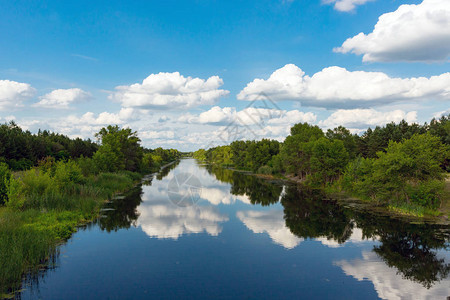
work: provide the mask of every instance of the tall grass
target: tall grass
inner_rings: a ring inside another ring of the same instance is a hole
[[[89,222],[96,217],[103,202],[114,194],[131,188],[136,180],[141,178],[140,174],[131,172],[90,174],[86,177],[75,162],[57,162],[53,167],[37,168],[22,172],[11,177],[8,184],[6,207],[0,207],[0,298],[20,288],[23,274],[27,272],[37,272],[42,266],[51,262],[57,253],[57,244],[69,238],[79,224]]]
[[[15,291],[21,287],[21,279],[24,271],[36,272],[54,256],[56,255],[56,239],[52,232],[29,226],[23,226],[35,218],[40,213],[36,211],[28,211],[24,213],[3,209],[3,212],[0,211],[0,299],[4,295]]]

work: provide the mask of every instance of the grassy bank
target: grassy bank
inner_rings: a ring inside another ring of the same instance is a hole
[[[130,172],[112,173],[102,173],[85,177],[78,177],[69,171],[73,180],[63,181],[55,175],[51,176],[37,168],[14,175],[14,179],[17,183],[17,191],[8,195],[12,198],[6,203],[6,207],[0,207],[0,298],[4,297],[21,288],[23,274],[29,272],[36,274],[42,268],[51,267],[57,252],[57,246],[69,238],[79,225],[89,222],[97,217],[103,202],[114,194],[131,188],[142,175]]]

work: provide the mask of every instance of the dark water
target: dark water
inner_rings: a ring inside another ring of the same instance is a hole
[[[122,299],[163,298],[184,298],[207,299],[223,298],[252,299],[294,299],[298,298],[367,299],[383,298],[392,299],[446,299],[450,294],[450,271],[449,228],[420,224],[412,224],[343,207],[331,200],[326,200],[322,193],[279,182],[271,182],[238,172],[201,165],[189,158],[171,166],[128,193],[125,199],[119,197],[106,206],[98,222],[78,232],[61,249],[56,269],[45,272],[39,282],[25,288],[21,298],[66,299],[87,299],[110,298]]]

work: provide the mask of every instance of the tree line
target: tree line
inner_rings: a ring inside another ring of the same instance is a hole
[[[90,140],[72,139],[66,136],[46,131],[40,131],[36,134],[23,130],[13,122],[0,126],[0,205],[8,203],[13,206],[22,207],[25,202],[26,198],[37,191],[39,197],[43,197],[42,193],[55,194],[53,190],[49,192],[53,182],[60,185],[62,190],[57,192],[65,193],[65,189],[73,184],[84,184],[91,177],[103,174],[128,172],[129,177],[133,178],[140,177],[136,173],[149,173],[158,170],[161,166],[179,158],[181,154],[178,150],[157,148],[149,149],[142,147],[137,132],[130,129],[111,125],[103,128],[95,135],[97,139],[96,143]]]
[[[181,154],[178,150],[161,148],[151,149],[142,147],[136,131],[133,131],[129,128],[121,128],[117,126],[108,126],[101,129],[96,135],[97,141],[89,139],[73,138],[46,130],[40,130],[35,134],[20,128],[14,121],[0,125],[0,163],[5,163],[9,169],[16,171],[29,169],[47,161],[87,160],[94,170],[111,172],[125,170],[136,172],[146,172],[156,168],[162,164],[179,158]]]
[[[445,172],[450,171],[450,114],[422,125],[409,124],[404,120],[398,123],[390,123],[382,127],[370,128],[360,135],[353,134],[346,128],[342,126],[324,132],[317,126],[306,123],[298,123],[291,128],[289,136],[281,143],[274,140],[264,139],[260,141],[235,141],[229,145],[197,150],[194,154],[195,158],[220,165],[243,169],[263,174],[274,174],[294,178],[311,186],[345,191],[359,197],[378,201],[395,206],[415,205],[432,209],[439,207],[443,196]]]

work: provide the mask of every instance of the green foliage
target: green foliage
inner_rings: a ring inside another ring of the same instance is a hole
[[[260,174],[271,175],[273,173],[273,169],[269,166],[265,165],[263,166],[262,166],[258,169],[257,173]]]
[[[331,140],[340,140],[343,142],[344,146],[348,153],[350,159],[354,159],[357,155],[357,144],[358,136],[356,135],[352,135],[349,130],[342,126],[337,127],[333,129],[334,130],[329,129],[326,134],[326,137],[330,139]]]
[[[81,169],[74,160],[70,160],[66,162],[60,161],[56,164],[56,168],[54,178],[55,182],[59,187],[62,191],[66,186],[67,187],[73,184],[81,184],[85,181]]]
[[[340,140],[331,140],[323,137],[313,142],[310,161],[311,171],[311,179],[313,184],[317,184],[324,185],[339,178],[348,162],[349,154],[344,146],[344,142]]]
[[[125,166],[122,160],[121,162],[117,152],[117,151],[113,150],[112,146],[107,144],[101,146],[97,152],[93,155],[93,161],[95,168],[101,172],[115,172],[119,170],[124,169]]]
[[[142,160],[142,164],[140,168],[141,171],[145,173],[150,173],[155,167],[155,162],[153,159],[153,155],[150,153],[144,153],[143,156]]]
[[[16,180],[12,174],[9,180],[7,191],[7,197],[8,199],[6,203],[7,207],[9,207],[15,209],[22,209],[24,205],[26,200],[22,182],[18,180]]]
[[[383,127],[377,127],[373,130],[369,128],[361,137],[354,135],[347,129],[341,126],[327,131],[326,136],[319,127],[304,123],[295,124],[291,129],[291,133],[282,144],[266,139],[259,141],[236,141],[227,146],[216,147],[207,150],[201,149],[194,153],[195,158],[218,164],[265,174],[283,173],[295,176],[313,186],[319,186],[334,190],[348,191],[361,198],[375,200],[388,204],[412,203],[433,209],[438,207],[443,197],[442,190],[443,171],[450,169],[449,143],[450,139],[450,114],[422,126],[401,121],[399,124],[391,123]]]
[[[56,169],[56,161],[54,157],[48,156],[38,161],[38,168],[45,173],[49,173],[52,176],[54,176]]]
[[[97,174],[99,173],[99,169],[93,158],[92,158],[81,156],[80,158],[76,160],[76,162],[82,173],[84,177],[88,177],[88,176]]]
[[[439,207],[442,197],[445,183],[441,180],[432,179],[425,181],[421,181],[415,185],[406,185],[406,192],[411,202],[417,205],[428,208],[435,209]]]
[[[378,159],[371,160],[360,159],[350,164],[346,169],[343,182],[343,186],[356,194],[390,203],[408,203],[413,202],[424,207],[435,208],[439,206],[443,187],[443,171],[440,167],[441,163],[449,154],[448,146],[442,144],[438,138],[429,134],[417,134],[399,143],[391,141],[385,152],[378,152]]]
[[[28,131],[23,131],[16,123],[10,122],[9,124],[0,124],[0,157],[9,165],[12,170],[26,170],[36,165],[41,160],[47,157],[52,157],[56,160],[81,157],[79,156],[91,157],[97,149],[97,145],[90,140],[72,139],[60,134],[52,133],[48,131],[39,131],[36,135]]]
[[[200,149],[198,150],[193,153],[193,157],[198,160],[203,161],[207,160],[206,159],[206,150],[204,149]]]
[[[299,136],[301,142],[307,142],[313,140],[315,140],[325,135],[320,127],[311,125],[307,123],[299,123],[294,125],[291,129],[291,136]]]
[[[377,157],[377,153],[384,150],[388,145],[390,141],[400,142],[405,139],[409,139],[415,134],[424,134],[427,130],[426,126],[420,126],[417,124],[409,124],[403,120],[399,124],[391,123],[387,124],[383,127],[378,126],[373,130],[369,128],[361,137],[358,141],[358,150],[361,155],[365,157],[370,157],[374,158]]]
[[[0,162],[0,205],[2,205],[6,202],[7,198],[7,189],[9,184],[9,180],[11,176],[11,173],[7,164],[2,162]]]
[[[0,274],[0,294],[11,292],[20,288],[22,276],[25,270],[35,272],[42,267],[42,263],[47,259],[51,262],[56,252],[56,243],[51,232],[24,225],[33,220],[41,213],[37,211],[28,211],[24,212],[6,211],[4,208],[0,210]]]
[[[306,123],[301,123],[294,125],[291,129],[291,135],[287,137],[281,147],[279,160],[281,160],[281,171],[294,174],[304,180],[311,172],[311,167],[310,162],[314,141],[315,141],[325,136],[322,131],[318,126],[313,126]]]
[[[124,128],[120,129],[118,125],[114,126],[109,125],[105,128],[102,128],[96,135],[96,136],[102,144],[98,152],[102,152],[101,167],[106,168],[106,163],[110,164],[113,169],[108,171],[122,170],[138,171],[141,163],[143,154],[142,149],[140,146],[140,141],[135,130],[134,132],[129,128]],[[93,159],[96,159],[95,155]]]

